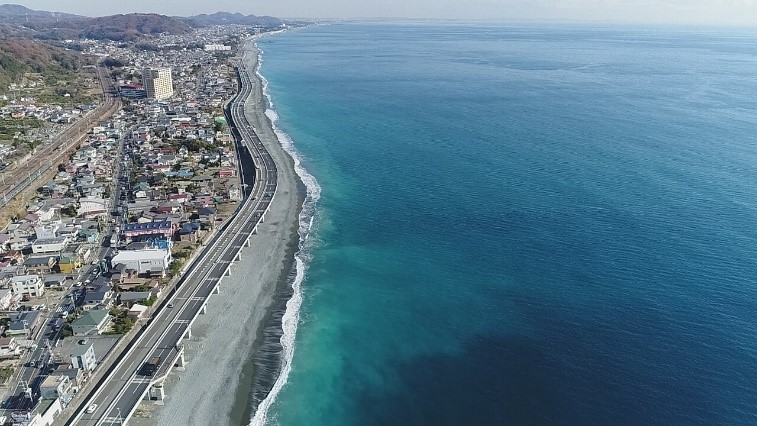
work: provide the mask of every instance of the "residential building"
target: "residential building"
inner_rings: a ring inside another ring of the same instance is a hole
[[[175,229],[170,219],[163,219],[145,223],[130,223],[125,225],[123,229],[122,234],[127,243],[136,240],[140,240],[149,237],[160,236],[166,239],[171,239]]]
[[[92,334],[100,334],[110,322],[110,316],[107,310],[92,310],[85,312],[77,319],[71,323],[72,330],[75,336],[84,336]]]
[[[40,311],[33,310],[31,311],[26,311],[14,314],[10,318],[11,322],[5,332],[6,336],[13,336],[22,335],[27,337],[32,336],[40,324],[43,320],[43,318]]]
[[[44,277],[44,284],[46,288],[57,287],[62,287],[66,280],[66,276],[62,274],[51,274]]]
[[[38,275],[22,275],[18,276],[15,276],[11,278],[10,284],[14,294],[23,296],[38,297],[43,295],[45,290],[43,281],[39,277]]]
[[[97,197],[84,197],[79,200],[80,206],[77,211],[77,215],[89,218],[106,215],[107,211],[106,202],[104,199]]]
[[[149,68],[143,70],[142,78],[144,87],[148,98],[152,98],[160,100],[168,98],[173,95],[173,88],[171,72],[171,68]]]
[[[21,295],[13,293],[11,289],[0,289],[0,310],[10,310],[15,309],[18,304],[21,300]]]
[[[133,304],[143,302],[149,300],[152,296],[159,297],[161,293],[159,287],[150,289],[149,291],[133,291],[123,292],[119,294],[119,299],[122,304],[128,306],[132,306]]]
[[[18,344],[15,337],[2,337],[0,340],[0,359],[6,359],[18,357],[21,353],[21,348]]]
[[[79,345],[72,348],[70,355],[70,360],[72,368],[85,371],[91,371],[95,369],[97,362],[93,344],[90,343],[85,345]]]
[[[56,256],[48,255],[39,255],[30,257],[24,261],[23,265],[25,269],[27,274],[47,274],[51,273],[56,263]]]
[[[67,375],[48,375],[40,385],[40,393],[42,399],[60,399],[63,405],[67,405],[75,394],[75,384]]]
[[[66,274],[73,274],[76,270],[82,266],[81,258],[73,253],[66,253],[61,255],[58,262],[58,266],[61,273]]]
[[[242,194],[240,189],[239,186],[235,185],[230,185],[228,189],[228,198],[233,201],[241,201],[242,199]]]
[[[42,225],[44,224],[39,225],[34,228],[37,239],[53,239],[58,237],[58,231],[60,227],[60,223],[55,222]]]
[[[84,297],[83,308],[86,309],[100,309],[107,308],[111,305],[112,299],[112,293],[109,280],[102,276],[97,278],[94,282],[87,286],[87,291]]]
[[[128,317],[133,319],[136,320],[144,316],[146,312],[149,308],[147,306],[139,304],[140,303],[134,303],[128,311],[127,314]]]

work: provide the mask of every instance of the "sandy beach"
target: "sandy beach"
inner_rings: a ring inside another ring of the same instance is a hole
[[[298,217],[303,199],[303,187],[295,173],[292,158],[282,148],[265,113],[267,103],[259,77],[253,73],[257,63],[258,50],[249,41],[244,48],[244,60],[255,88],[245,107],[248,120],[255,128],[259,137],[278,166],[278,189],[264,223],[258,227],[259,232],[251,238],[251,245],[242,252],[242,260],[233,266],[231,275],[223,280],[220,294],[210,299],[207,315],[200,316],[193,327],[193,338],[185,342],[188,365],[184,371],[174,370],[166,383],[167,398],[162,406],[147,402],[142,404],[132,420],[135,425],[166,425],[249,424],[251,386],[255,367],[251,361],[260,344],[262,333],[277,295],[287,284],[287,276],[291,270],[298,241]]]

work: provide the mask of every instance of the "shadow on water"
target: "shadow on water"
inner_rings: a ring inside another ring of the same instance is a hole
[[[373,424],[499,424],[505,421],[516,423],[538,423],[548,418],[542,408],[559,405],[559,395],[555,394],[552,379],[555,367],[528,339],[491,336],[478,336],[471,340],[464,352],[456,356],[444,354],[421,357],[409,362],[396,365],[396,373],[403,385],[385,394],[374,394],[373,389],[364,393],[358,401],[359,417]]]
[[[354,416],[363,424],[461,425],[466,424],[490,425],[511,424],[651,424],[693,423],[705,424],[716,421],[711,412],[707,413],[707,401],[695,390],[675,395],[664,395],[665,391],[675,392],[674,387],[642,391],[643,387],[625,388],[622,383],[634,380],[633,371],[602,371],[602,366],[584,371],[584,377],[572,377],[564,372],[552,355],[541,349],[537,341],[529,338],[488,335],[479,335],[470,340],[463,352],[458,355],[440,354],[420,357],[411,361],[396,364],[393,372],[399,380],[395,387],[382,393],[373,388],[364,390],[356,401]],[[561,353],[561,348],[549,348],[549,352]],[[698,411],[693,417],[689,410]]]

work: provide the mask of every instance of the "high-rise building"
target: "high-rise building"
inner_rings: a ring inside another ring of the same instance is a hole
[[[148,98],[163,99],[170,98],[173,94],[173,90],[171,72],[171,68],[157,68],[155,69],[144,69],[142,78],[144,87]]]

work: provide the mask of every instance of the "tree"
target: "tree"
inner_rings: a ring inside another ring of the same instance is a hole
[[[67,323],[62,326],[61,333],[64,337],[68,337],[73,336],[73,331],[72,327],[70,323]]]

